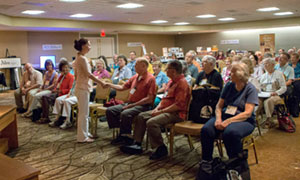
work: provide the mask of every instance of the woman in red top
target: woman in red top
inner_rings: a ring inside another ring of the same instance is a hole
[[[56,98],[63,95],[68,94],[72,86],[74,80],[74,76],[69,72],[69,65],[68,61],[64,60],[61,60],[59,64],[59,70],[61,73],[56,83],[55,87],[52,91],[52,93],[42,96],[42,118],[38,121],[36,122],[41,123],[46,123],[50,121],[49,118],[49,105],[53,106]]]

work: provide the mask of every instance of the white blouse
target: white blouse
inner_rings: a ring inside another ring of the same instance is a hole
[[[87,90],[88,91],[92,92],[93,88],[92,87],[92,81],[89,77],[89,76],[91,73],[91,65],[90,65],[88,60],[85,56],[79,55],[78,54],[74,64],[75,74],[76,82],[75,89]]]
[[[287,89],[285,80],[282,72],[276,70],[271,74],[270,74],[267,72],[265,73],[261,76],[260,81],[261,87],[263,92],[275,92],[279,95],[281,95],[285,93]]]

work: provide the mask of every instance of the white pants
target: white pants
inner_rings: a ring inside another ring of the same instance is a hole
[[[30,112],[31,111],[38,108],[39,107],[41,107],[41,103],[40,103],[42,96],[52,93],[51,92],[50,90],[43,90],[37,93],[33,96],[32,97],[32,102],[30,107],[29,108]]]
[[[78,111],[77,137],[77,141],[79,142],[83,142],[87,139],[89,138],[89,124],[88,120],[89,114],[89,104],[90,92],[86,90],[76,89],[75,90],[75,94],[77,98],[78,102]]]
[[[55,101],[55,104],[53,110],[53,114],[60,114],[62,109],[62,113],[61,116],[66,117],[66,121],[70,123],[71,106],[77,103],[77,97],[72,95],[67,98],[66,99],[67,95],[62,95],[64,96],[57,97]]]

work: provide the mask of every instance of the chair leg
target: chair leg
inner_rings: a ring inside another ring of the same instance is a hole
[[[251,138],[252,142],[253,146],[252,144],[254,153],[255,156],[256,164],[258,164],[258,159],[255,145],[254,138],[253,137]]]
[[[146,150],[148,150],[149,140],[148,132],[146,132]]]
[[[189,144],[191,150],[195,149],[194,148],[191,136],[189,135],[187,135],[188,140]]]
[[[223,157],[223,152],[222,145],[222,141],[220,140],[216,140],[216,144],[219,152],[220,157]]]
[[[116,132],[116,129],[114,127],[113,130],[113,139],[117,138],[116,137],[116,133],[115,135]]]
[[[259,134],[261,137],[261,132],[260,125],[257,118],[256,117],[256,122]],[[261,117],[262,117],[262,116],[261,115]]]
[[[174,129],[172,126],[170,129],[169,145],[170,154],[170,158],[174,157],[173,156],[173,152],[174,140]]]

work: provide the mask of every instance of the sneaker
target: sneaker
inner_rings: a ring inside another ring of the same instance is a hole
[[[113,145],[121,145],[119,144],[128,145],[132,145],[133,143],[133,139],[130,138],[126,136],[123,136],[119,135],[116,139],[112,140],[111,143]]]
[[[151,160],[157,160],[167,156],[168,155],[168,151],[166,146],[164,145],[160,145],[162,146],[159,146],[156,150],[149,158]]]
[[[48,125],[51,127],[55,127],[56,123],[56,121],[51,121]]]
[[[94,142],[94,139],[88,138],[83,141],[76,141],[79,143],[89,143]]]
[[[133,145],[126,146],[122,146],[121,145],[120,150],[124,153],[132,155],[137,154],[141,154],[143,152],[142,147],[141,145],[135,144]]]
[[[40,118],[37,122],[36,120],[37,123],[42,124],[49,123],[50,122],[49,118]]]
[[[72,127],[72,124],[67,121],[66,121],[59,127],[62,129],[66,129]]]
[[[26,118],[30,118],[32,115],[32,111],[27,112],[29,111],[26,112],[21,115],[21,117]]]

